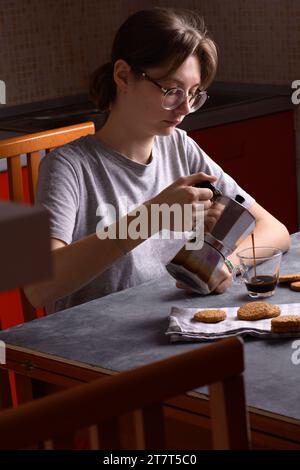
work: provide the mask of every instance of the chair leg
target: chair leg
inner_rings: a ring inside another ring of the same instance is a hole
[[[165,427],[163,407],[161,404],[155,404],[143,409],[144,431],[145,449],[165,449]]]
[[[250,449],[249,426],[244,387],[243,376],[239,375],[222,382],[215,383],[210,386],[210,396],[211,416],[213,435],[213,448],[219,450],[229,449],[234,450],[245,450]]]
[[[120,425],[119,417],[114,417],[104,421],[98,425],[98,438],[101,448],[105,450],[114,450],[121,449]]]
[[[25,323],[26,322],[33,320],[37,318],[36,310],[30,303],[25,295],[23,290],[21,288],[19,292],[20,294],[20,300],[21,302],[24,319]]]
[[[12,407],[12,397],[8,370],[2,369],[0,369],[0,409],[3,409]]]
[[[5,369],[0,369],[0,409],[3,409],[12,407],[13,403],[12,398],[11,388],[9,375],[9,371]],[[0,318],[0,330],[2,330],[2,321]]]
[[[29,377],[16,373],[14,375],[16,392],[17,398],[17,405],[33,400],[34,396],[33,391],[33,380]]]

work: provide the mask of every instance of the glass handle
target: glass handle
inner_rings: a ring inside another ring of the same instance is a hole
[[[242,284],[244,283],[244,279],[243,277],[246,271],[246,270],[242,265],[238,265],[233,267],[232,274],[233,282],[237,284]]]

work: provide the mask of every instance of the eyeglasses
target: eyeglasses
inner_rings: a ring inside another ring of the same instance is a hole
[[[159,88],[163,92],[162,103],[162,108],[166,110],[172,110],[180,106],[187,98],[190,106],[190,113],[197,111],[206,101],[209,97],[206,91],[196,90],[196,92],[187,94],[183,89],[179,87],[169,88],[165,88],[161,86],[158,82],[150,77],[143,71],[135,70],[135,72],[141,75],[145,79],[151,82]]]

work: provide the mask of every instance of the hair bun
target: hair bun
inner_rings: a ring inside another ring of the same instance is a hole
[[[107,111],[109,108],[112,99],[115,95],[116,91],[114,83],[112,79],[114,64],[111,62],[107,62],[96,69],[92,74],[90,78],[89,92],[92,100],[93,100],[100,111]]]

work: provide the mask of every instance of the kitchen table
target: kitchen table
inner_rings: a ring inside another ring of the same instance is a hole
[[[25,381],[31,379],[44,383],[68,387],[100,377],[139,366],[196,348],[203,347],[205,343],[171,343],[165,334],[168,324],[168,315],[172,306],[197,307],[215,307],[236,306],[247,301],[245,286],[235,284],[224,294],[207,296],[189,295],[175,288],[174,280],[167,274],[161,278],[146,283],[0,332],[0,339],[6,343],[7,363],[1,367],[15,371],[17,378]],[[245,337],[245,376],[247,400],[249,408],[253,444],[255,448],[274,449],[300,449],[300,365],[292,357],[296,347],[300,348],[300,338],[262,339]],[[208,399],[206,389],[200,389],[166,402],[167,430],[169,448],[210,448]],[[300,232],[292,236],[292,248],[283,258],[281,273],[300,272]],[[300,293],[292,291],[286,286],[278,286],[274,296],[267,300],[272,303],[300,303]]]

